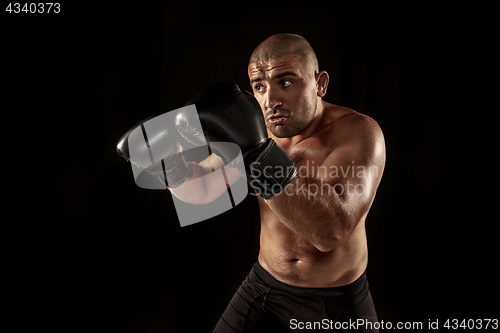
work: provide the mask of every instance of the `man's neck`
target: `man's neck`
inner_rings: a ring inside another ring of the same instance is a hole
[[[325,107],[322,99],[318,98],[317,108],[314,116],[310,124],[299,134],[292,137],[278,138],[273,138],[283,149],[292,147],[297,144],[313,135],[318,129],[321,125],[321,123],[324,112],[323,112]]]

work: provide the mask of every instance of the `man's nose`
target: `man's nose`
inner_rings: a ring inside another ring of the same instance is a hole
[[[274,89],[270,87],[269,87],[266,92],[265,99],[265,105],[266,109],[272,109],[277,107],[278,106],[282,105],[282,102],[278,92]]]

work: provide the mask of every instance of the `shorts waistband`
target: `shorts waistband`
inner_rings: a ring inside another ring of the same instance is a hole
[[[364,289],[364,288],[367,283],[366,271],[356,280],[348,285],[328,288],[308,288],[293,286],[282,282],[278,280],[262,267],[258,261],[257,261],[253,268],[254,273],[269,287],[289,293],[297,296],[306,297],[330,297],[348,295],[352,295],[357,293]]]

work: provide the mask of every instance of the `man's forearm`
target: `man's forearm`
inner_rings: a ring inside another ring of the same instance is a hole
[[[282,192],[265,201],[281,222],[294,232],[298,234],[308,241],[321,251],[326,252],[331,250],[341,242],[350,230],[352,223],[355,223],[355,217],[350,214],[346,200],[346,192],[338,193],[332,184],[324,182],[320,179],[307,177],[298,175],[285,188]]]
[[[213,154],[198,164],[197,163],[189,162],[190,165],[193,171],[192,177],[186,179],[182,185],[176,188],[170,189],[173,195],[185,202],[193,204],[206,204],[211,202],[218,198],[223,193],[227,190],[227,186],[233,184],[241,175],[236,168],[231,168],[226,166],[220,157]],[[218,169],[223,169],[225,175],[221,178],[220,173],[215,173]]]

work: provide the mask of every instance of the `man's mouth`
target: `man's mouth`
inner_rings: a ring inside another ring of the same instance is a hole
[[[269,117],[268,119],[271,124],[278,125],[283,124],[288,118],[288,116],[276,114]]]

